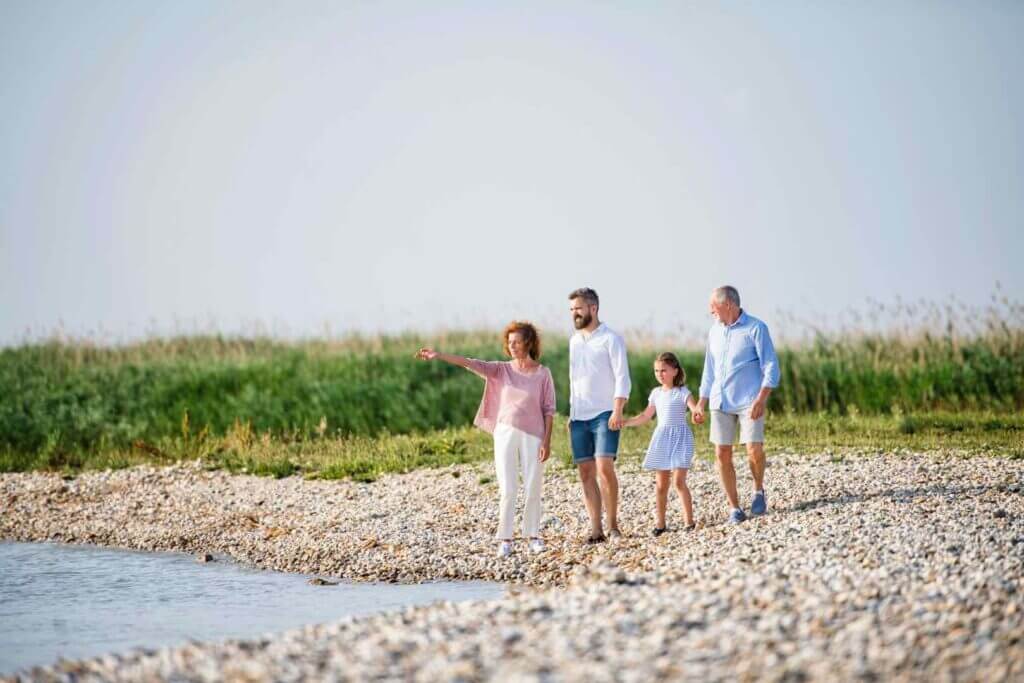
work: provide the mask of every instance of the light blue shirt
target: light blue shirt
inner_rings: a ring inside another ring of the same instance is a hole
[[[709,331],[703,373],[700,388],[700,397],[709,399],[710,409],[735,413],[752,405],[762,387],[777,388],[780,379],[778,359],[766,323],[747,314],[741,309],[739,317],[731,326],[716,321]]]

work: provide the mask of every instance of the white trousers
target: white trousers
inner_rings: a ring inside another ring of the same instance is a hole
[[[512,539],[514,534],[514,519],[518,485],[518,474],[521,469],[525,492],[525,508],[522,521],[522,533],[525,538],[538,537],[542,507],[541,498],[544,463],[537,461],[541,439],[510,426],[498,423],[494,431],[494,445],[496,477],[500,492],[499,521],[496,535],[497,539]]]

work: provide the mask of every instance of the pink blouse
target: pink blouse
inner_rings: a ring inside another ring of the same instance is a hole
[[[485,390],[473,424],[492,434],[497,423],[505,424],[542,439],[545,432],[545,417],[555,413],[555,394],[552,376],[548,368],[540,366],[528,372],[517,370],[511,361],[484,361],[469,358],[468,368],[486,380]]]

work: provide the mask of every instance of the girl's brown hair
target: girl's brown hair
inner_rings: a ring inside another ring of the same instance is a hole
[[[661,362],[677,369],[677,372],[673,379],[673,386],[678,387],[684,385],[686,380],[686,374],[675,354],[670,352],[663,352],[656,358],[656,362]]]
[[[519,333],[527,347],[528,355],[535,361],[539,360],[541,353],[541,342],[539,333],[535,326],[531,323],[526,321],[512,321],[506,327],[502,336],[502,343],[505,354],[511,356],[508,342],[508,338],[511,333]]]

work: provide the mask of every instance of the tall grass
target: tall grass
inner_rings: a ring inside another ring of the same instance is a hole
[[[222,443],[227,436],[246,432],[281,443],[300,443],[314,439],[424,433],[469,425],[483,390],[481,380],[461,369],[413,360],[413,350],[428,342],[450,351],[483,358],[500,358],[500,339],[489,333],[457,332],[428,340],[411,335],[286,342],[213,336],[157,339],[120,347],[101,347],[85,342],[49,341],[0,350],[0,452],[7,463],[72,464],[86,454],[181,450],[184,443]],[[836,334],[819,333],[780,347],[782,382],[769,403],[772,410],[793,414],[861,415],[965,410],[1018,411],[1024,408],[1024,315],[1019,305],[1005,301],[999,306],[943,326],[926,320],[913,329],[878,331],[870,327]],[[658,349],[634,342],[629,350],[634,387],[628,410],[641,411],[654,381],[650,368]],[[565,414],[568,376],[567,339],[548,336],[543,360],[554,372],[560,412]],[[703,362],[702,350],[677,350],[693,390],[697,389]]]
[[[300,475],[308,478],[372,480],[385,473],[400,473],[419,468],[492,461],[493,444],[488,434],[468,426],[412,435],[342,436],[327,434],[296,440],[255,432],[249,424],[238,422],[220,437],[204,432],[187,436],[172,436],[134,448],[84,452],[19,453],[0,451],[0,472],[45,469],[72,474],[80,470],[117,469],[139,464],[168,464],[181,460],[199,460],[206,468],[273,477]],[[827,454],[834,460],[866,453],[945,451],[967,456],[980,455],[1024,459],[1024,418],[1021,414],[932,412],[927,414],[857,415],[835,416],[823,413],[809,415],[777,414],[768,422],[766,447],[769,453]],[[620,444],[620,466],[639,468],[654,425],[624,431]],[[564,417],[559,417],[553,434],[551,467],[570,469],[572,465]],[[706,425],[694,425],[696,457],[711,462],[713,455]],[[484,470],[481,480],[494,478]]]

